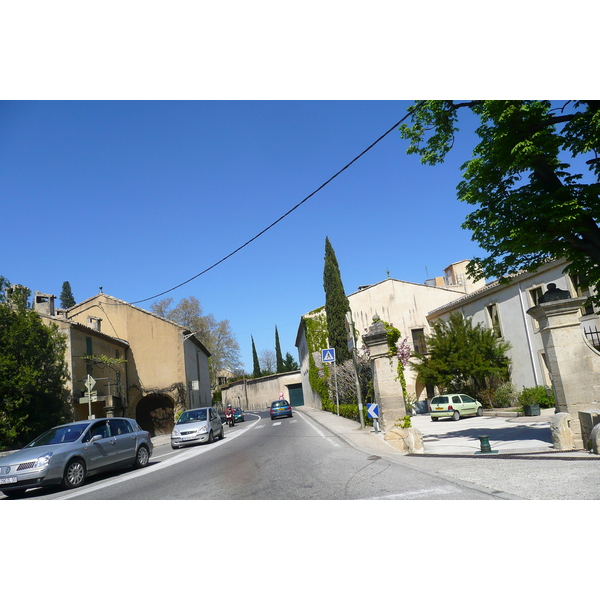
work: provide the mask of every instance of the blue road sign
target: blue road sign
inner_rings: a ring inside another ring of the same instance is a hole
[[[378,404],[367,404],[367,410],[369,417],[373,418],[379,418],[379,409]]]
[[[331,348],[327,349],[323,349],[322,352],[322,362],[335,362],[335,348]]]

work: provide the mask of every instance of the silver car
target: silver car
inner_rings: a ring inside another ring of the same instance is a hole
[[[0,489],[7,497],[19,497],[24,495],[27,489],[61,484],[64,489],[76,488],[83,484],[87,476],[101,471],[128,466],[145,467],[148,463],[153,450],[150,434],[142,429],[135,420],[126,418],[105,418],[92,420],[80,421],[54,427],[38,437],[22,449],[0,458]]]
[[[175,425],[171,435],[171,444],[172,448],[176,449],[187,445],[206,442],[211,443],[216,439],[224,439],[224,429],[223,424],[217,410],[211,407],[205,407],[190,410],[183,412]]]

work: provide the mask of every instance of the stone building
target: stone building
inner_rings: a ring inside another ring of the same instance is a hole
[[[171,432],[174,415],[179,410],[202,406],[210,406],[212,401],[208,361],[210,354],[203,344],[186,328],[138,307],[108,295],[101,293],[66,310],[54,310],[54,296],[36,293],[33,306],[43,318],[57,324],[70,340],[67,361],[72,381],[71,390],[76,418],[87,418],[90,398],[85,396],[87,375],[91,375],[96,382],[93,388],[95,392],[91,406],[92,414],[99,416],[112,413],[135,418],[141,426],[154,434]]]
[[[436,308],[461,298],[471,291],[480,289],[485,286],[485,280],[473,281],[466,275],[467,260],[451,264],[445,269],[445,276],[431,279],[424,284],[412,283],[391,278],[372,285],[361,286],[358,291],[348,296],[355,328],[360,336],[367,332],[375,315],[400,330],[402,336],[407,337],[410,349],[420,351],[424,350],[424,339],[430,332],[430,325],[426,315]],[[324,316],[324,309],[318,309],[304,315],[301,319],[296,340],[298,350],[304,400],[307,405],[321,408],[321,398],[312,388],[309,379],[312,358],[313,363],[320,367],[320,348],[310,348],[307,330],[307,320],[317,321]],[[417,379],[413,370],[407,367],[405,374],[407,385],[407,392],[419,400],[423,400],[432,394],[433,390],[427,390],[425,385]]]

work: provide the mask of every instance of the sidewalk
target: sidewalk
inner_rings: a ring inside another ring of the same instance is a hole
[[[552,449],[550,430],[550,421],[553,409],[543,411],[541,417],[518,417],[514,415],[489,415],[452,421],[432,422],[429,415],[416,415],[411,422],[423,435],[425,453],[405,455],[385,441],[383,433],[376,433],[371,425],[361,430],[359,423],[318,409],[303,406],[293,409],[310,418],[356,449],[370,455],[375,455],[417,470],[433,473],[448,480],[476,487],[514,499],[532,499],[571,500],[600,499],[600,456],[584,451],[559,452]],[[493,454],[475,454],[480,448],[480,435],[489,435],[491,449],[498,452]]]

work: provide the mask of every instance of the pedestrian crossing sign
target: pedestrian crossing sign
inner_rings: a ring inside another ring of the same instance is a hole
[[[323,363],[330,362],[335,362],[335,348],[331,348],[327,349],[323,349],[322,352],[322,361]]]

